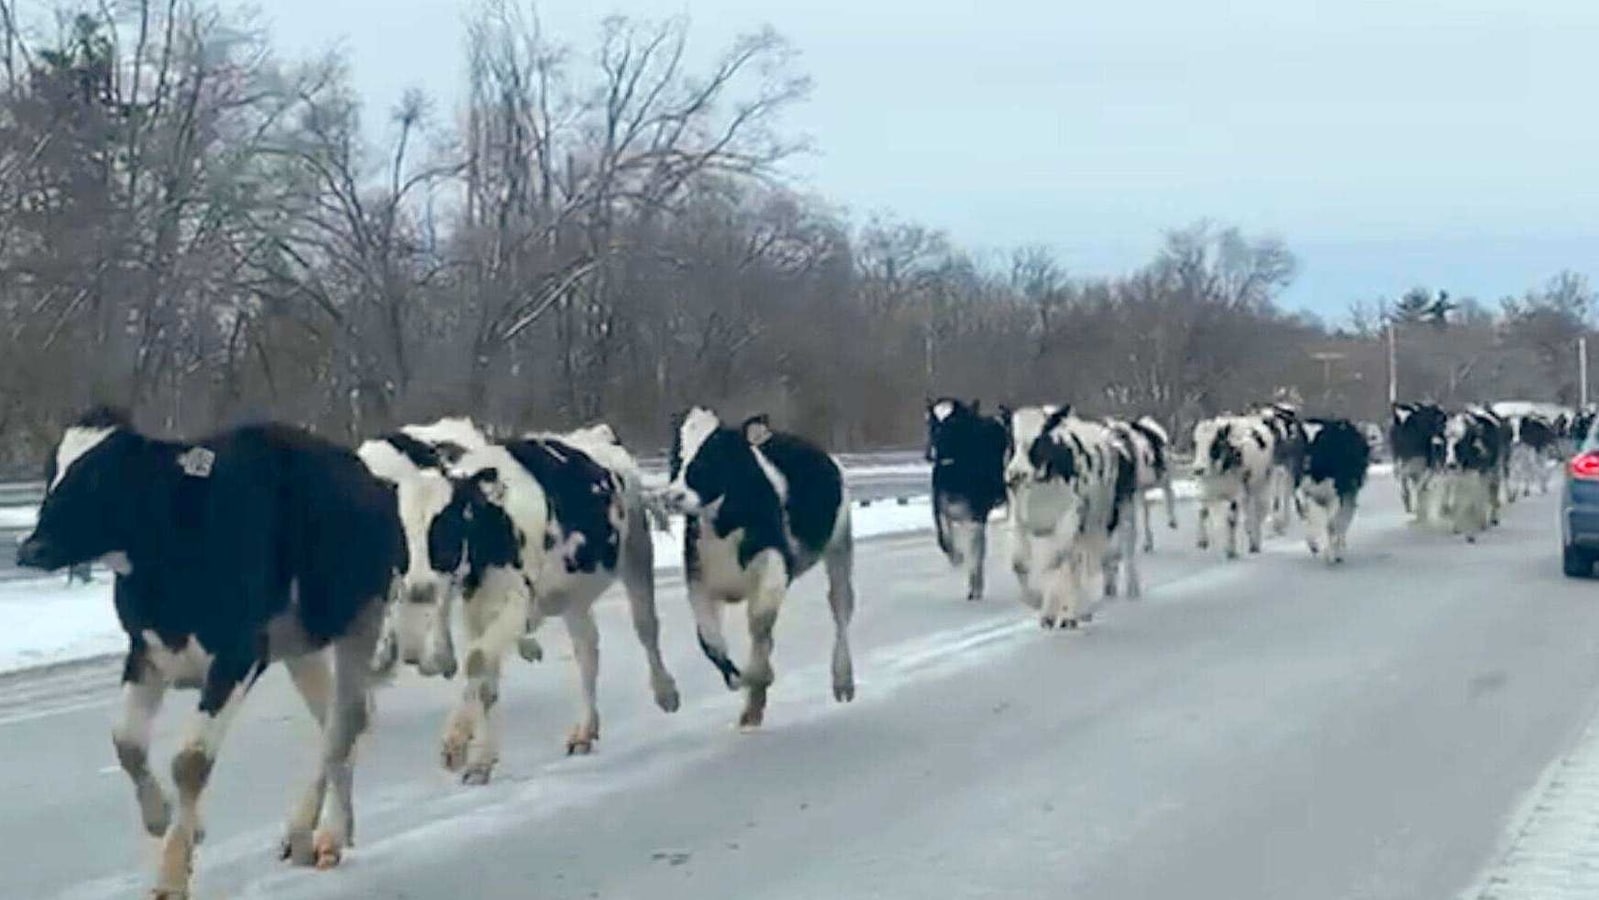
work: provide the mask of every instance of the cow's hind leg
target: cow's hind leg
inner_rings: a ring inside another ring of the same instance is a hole
[[[635,634],[645,652],[650,672],[651,689],[657,706],[665,712],[675,712],[680,706],[680,696],[674,679],[665,666],[659,644],[659,622],[656,604],[653,562],[653,546],[643,508],[639,507],[629,513],[627,536],[623,543],[620,564],[620,575],[629,603]]]
[[[1154,501],[1147,496],[1145,489],[1141,488],[1137,491],[1138,496],[1137,505],[1142,510],[1143,546],[1143,552],[1152,553],[1154,549],[1152,519]]]
[[[1137,558],[1138,523],[1136,517],[1137,510],[1134,501],[1127,504],[1125,527],[1125,532],[1122,538],[1122,564],[1125,575],[1127,596],[1132,599],[1139,599],[1142,595],[1141,575]]]
[[[327,772],[319,763],[314,778],[291,810],[280,847],[280,858],[287,859],[298,865],[310,865],[314,863],[313,837],[320,815],[327,788]],[[328,655],[319,651],[301,656],[286,658],[285,663],[293,684],[319,728],[325,742],[328,711],[332,703],[333,677]]]
[[[370,725],[372,696],[367,671],[355,663],[369,654],[376,635],[375,606],[370,606],[355,619],[346,635],[335,642],[332,700],[323,734],[323,767],[327,781],[329,808],[313,838],[314,865],[322,870],[338,865],[345,848],[353,843],[355,828],[353,801],[354,752],[357,741]]]
[[[1198,503],[1197,518],[1197,548],[1202,551],[1208,549],[1210,545],[1210,521],[1212,513],[1212,501],[1208,498],[1202,497]]]
[[[573,727],[565,744],[568,755],[590,753],[599,739],[600,725],[597,707],[596,688],[600,654],[599,632],[592,614],[592,600],[579,600],[568,604],[563,617],[571,641],[578,674],[581,706],[579,720]]]
[[[113,730],[113,744],[120,765],[132,782],[145,829],[153,837],[162,837],[167,832],[171,817],[170,803],[161,786],[149,768],[148,759],[153,720],[158,712],[167,688],[165,681],[144,659],[142,649],[130,649],[124,669],[122,718]]]
[[[1237,559],[1239,555],[1237,547],[1237,535],[1240,511],[1238,498],[1232,498],[1227,501],[1227,518],[1226,522],[1227,538],[1225,554],[1228,559]]]
[[[968,590],[967,599],[974,601],[983,599],[985,589],[985,567],[987,551],[987,538],[988,526],[986,518],[971,524],[970,550],[967,562],[967,582]]]
[[[828,598],[835,626],[835,639],[832,658],[832,672],[833,692],[836,702],[853,701],[855,693],[852,659],[848,638],[848,632],[854,609],[855,599],[853,584],[853,539],[847,532],[826,550],[825,563],[828,579]],[[979,541],[983,533],[979,530]]]
[[[266,665],[250,652],[236,652],[219,654],[210,665],[202,687],[198,711],[181,746],[172,761],[172,775],[177,794],[177,812],[163,840],[157,883],[151,897],[159,900],[173,900],[187,897],[195,847],[200,833],[200,802],[227,731],[249,689]],[[358,662],[362,673],[369,672],[376,635]]]

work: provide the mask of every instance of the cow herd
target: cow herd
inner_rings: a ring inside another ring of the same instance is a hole
[[[626,596],[656,704],[667,713],[679,708],[678,688],[662,659],[655,596],[653,527],[670,514],[682,517],[684,574],[699,646],[730,689],[744,692],[738,726],[760,727],[772,683],[773,633],[791,583],[813,567],[823,569],[835,631],[831,670],[834,699],[855,698],[849,628],[855,605],[851,504],[840,464],[816,443],[775,429],[763,415],[728,424],[709,408],[695,407],[676,417],[665,488],[648,488],[635,459],[604,423],[564,433],[491,436],[467,418],[449,418],[372,438],[352,450],[287,424],[246,425],[190,442],[144,436],[118,409],[96,408],[67,429],[49,459],[37,526],[18,548],[19,565],[54,570],[99,560],[115,572],[114,601],[128,640],[114,750],[134,789],[145,830],[162,841],[154,898],[188,897],[195,847],[203,838],[200,803],[229,724],[266,667],[280,660],[321,731],[321,755],[286,823],[280,854],[297,865],[335,867],[354,837],[353,764],[356,741],[371,728],[372,689],[405,663],[424,675],[463,676],[460,697],[444,717],[439,762],[468,785],[490,782],[500,754],[499,694],[502,668],[513,649],[529,662],[543,658],[537,632],[546,618],[562,619],[578,673],[577,719],[565,740],[568,753],[590,753],[599,739],[597,598],[618,582]],[[1052,404],[995,410],[947,397],[925,407],[937,547],[963,572],[967,599],[983,597],[989,523],[1003,507],[1010,527],[1009,560],[1024,599],[1047,629],[1075,628],[1091,620],[1098,597],[1142,594],[1138,555],[1153,551],[1156,511],[1175,530],[1175,447],[1157,421],[1092,418]],[[1237,557],[1240,526],[1249,552],[1259,552],[1267,526],[1280,535],[1297,510],[1312,554],[1339,563],[1372,452],[1363,427],[1341,419],[1301,418],[1292,405],[1277,403],[1201,421],[1192,432],[1201,550],[1220,526],[1227,557]],[[1450,414],[1428,404],[1396,404],[1389,438],[1406,508],[1449,521],[1470,540],[1498,517],[1500,496],[1547,486],[1546,454],[1570,427],[1472,409]],[[199,705],[171,763],[176,808],[149,766],[152,720],[171,687],[198,689]],[[735,664],[722,628],[725,606],[743,604],[749,636],[747,658]],[[465,637],[459,653],[451,626],[458,619]]]
[[[1547,494],[1551,473],[1549,462],[1570,450],[1570,443],[1592,426],[1592,414],[1586,411],[1574,417],[1546,418],[1536,414],[1502,415],[1485,406],[1469,406],[1452,412],[1434,403],[1394,403],[1390,442],[1403,505],[1420,523],[1438,523],[1470,542],[1499,522],[1503,504],[1530,494],[1534,488]]]

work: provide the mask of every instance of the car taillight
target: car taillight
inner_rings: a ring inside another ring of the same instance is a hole
[[[1599,452],[1590,451],[1578,455],[1572,459],[1569,465],[1569,471],[1572,477],[1583,480],[1599,480]]]

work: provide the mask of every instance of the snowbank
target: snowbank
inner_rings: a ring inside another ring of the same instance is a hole
[[[64,576],[0,583],[0,673],[119,652],[127,646],[111,601],[111,575],[97,571],[93,584],[75,583],[69,587]]]

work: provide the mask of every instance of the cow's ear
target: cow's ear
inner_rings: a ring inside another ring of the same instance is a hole
[[[981,415],[980,406],[981,402],[980,398],[974,398],[970,403],[969,409],[973,415]]]
[[[742,431],[747,442],[753,446],[758,447],[762,446],[772,435],[769,418],[765,413],[749,417],[743,424]]]

